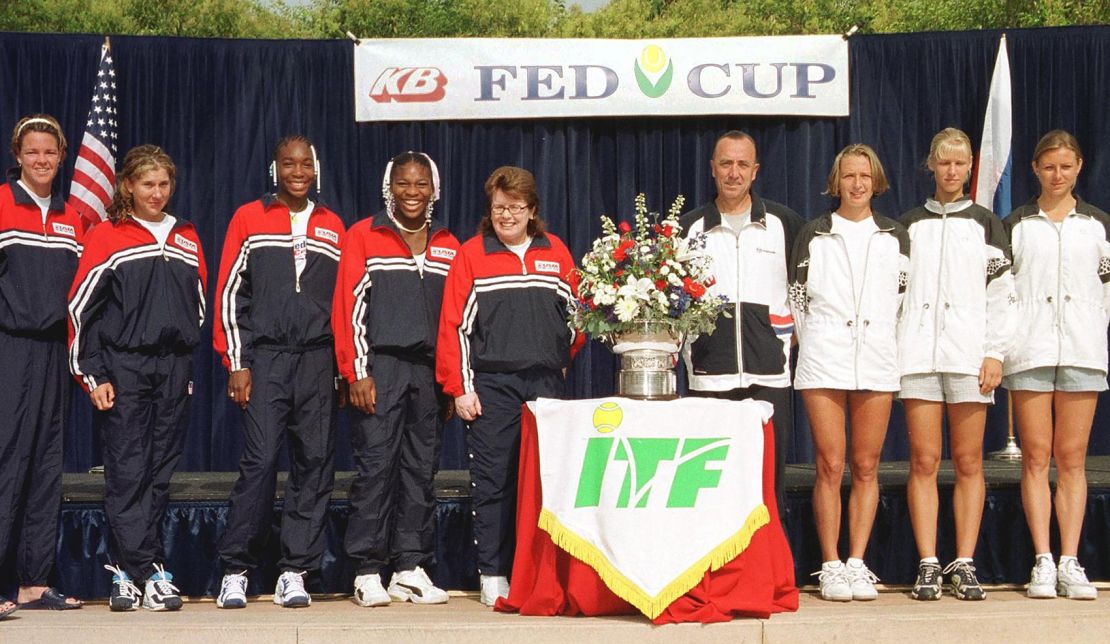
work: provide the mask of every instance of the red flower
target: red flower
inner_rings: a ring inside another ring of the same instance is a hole
[[[627,222],[621,221],[618,226],[618,230],[622,233],[629,233],[631,230],[631,226]]]
[[[623,276],[624,273],[623,269],[617,269],[615,272],[615,277],[619,278]]]
[[[662,227],[658,224],[654,224],[653,229],[653,231],[657,234],[658,234],[662,233]]]
[[[662,291],[667,287],[667,281],[663,279],[656,279],[654,283],[657,290]]]
[[[626,259],[628,251],[635,246],[635,242],[630,239],[625,239],[620,244],[613,252],[613,257],[616,262],[621,262]]]
[[[702,285],[687,277],[683,279],[683,287],[686,293],[687,293],[694,298],[701,298],[706,292],[706,288]]]
[[[572,269],[568,273],[566,277],[567,282],[569,283],[573,291],[577,293],[581,280],[581,276],[577,270]]]
[[[668,224],[663,227],[662,235],[666,237],[672,237],[674,230],[671,225]]]

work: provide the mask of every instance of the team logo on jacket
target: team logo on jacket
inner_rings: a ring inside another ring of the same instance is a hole
[[[444,259],[449,261],[453,260],[457,252],[453,249],[438,247],[430,247],[428,251],[429,255],[434,258]]]
[[[324,228],[316,227],[314,232],[317,238],[324,239],[338,245],[339,241],[339,237],[337,233],[331,230]]]
[[[561,273],[559,262],[553,261],[542,261],[538,260],[534,262],[535,271],[543,273],[551,273],[557,275]]]
[[[56,222],[52,224],[53,230],[56,234],[66,235],[71,237],[75,237],[75,228],[72,226]]]
[[[174,239],[174,243],[179,246],[190,251],[195,254],[198,252],[197,244],[179,234],[175,234]]]

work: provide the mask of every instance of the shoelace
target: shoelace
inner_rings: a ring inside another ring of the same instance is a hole
[[[229,590],[235,591],[239,593],[245,594],[247,584],[248,580],[245,574],[230,574],[224,576],[222,583],[222,591],[225,592]]]
[[[155,575],[161,579],[153,579],[156,592],[161,595],[179,594],[179,590],[172,582],[172,575],[166,572],[163,565],[153,564],[156,571]]]
[[[851,566],[845,566],[843,569],[847,571],[847,575],[851,581],[860,580],[866,581],[872,584],[879,581],[879,578],[865,565],[858,568],[855,568]]]
[[[281,574],[280,581],[283,583],[282,594],[286,594],[292,590],[307,594],[304,585],[303,578],[307,573],[307,571],[298,572],[288,571]]]
[[[963,584],[967,586],[969,581],[977,584],[977,578],[975,574],[976,567],[968,562],[954,561],[943,569],[942,574],[947,575],[951,574],[957,571],[961,571]]]
[[[946,574],[950,571],[946,568],[943,572],[939,565],[934,564],[921,566],[921,573],[922,576],[920,581],[922,585],[937,585],[937,580],[939,574]],[[951,564],[948,568],[952,568]]]
[[[819,581],[823,583],[826,582],[831,583],[839,580],[849,584],[850,579],[847,574],[846,567],[842,567],[830,569],[823,569],[813,573],[809,576],[817,576]]]
[[[1051,561],[1047,559],[1039,559],[1034,566],[1032,575],[1035,583],[1047,583],[1053,580],[1054,574],[1056,570]]]
[[[1066,576],[1070,581],[1075,582],[1089,583],[1085,573],[1085,569],[1079,565],[1077,560],[1071,559],[1063,563],[1059,568],[1059,572]]]
[[[113,580],[119,584],[120,591],[120,595],[128,598],[134,600],[138,599],[141,595],[139,589],[123,570],[113,565],[105,565],[104,568],[113,573],[118,581]]]

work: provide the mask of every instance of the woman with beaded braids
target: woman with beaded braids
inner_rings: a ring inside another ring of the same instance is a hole
[[[442,426],[449,404],[435,380],[435,347],[444,283],[460,242],[431,215],[440,194],[439,170],[427,154],[405,151],[387,164],[382,183],[385,210],[352,226],[343,245],[333,305],[332,321],[340,373],[350,384],[351,418],[350,431],[357,472],[350,494],[351,509],[345,546],[356,567],[354,601],[362,606],[383,606],[395,601],[429,604],[446,603],[448,595],[433,584],[423,568],[433,561],[434,505],[433,478],[437,469]],[[382,586],[380,570],[390,565],[395,572],[387,589]]]
[[[19,545],[12,549],[19,587],[17,601],[25,608],[63,609],[80,608],[82,603],[65,597],[47,584],[54,563],[63,465],[62,439],[70,391],[65,355],[66,289],[76,271],[84,234],[79,214],[64,202],[54,183],[66,150],[66,140],[56,119],[43,113],[22,118],[12,131],[11,150],[17,163],[0,189],[0,353],[6,360],[0,372],[0,396],[5,412],[0,419],[0,564],[13,540]],[[0,596],[0,619],[17,609],[16,604]]]
[[[245,608],[249,573],[258,566],[271,527],[280,446],[289,443],[290,476],[286,482],[281,527],[280,575],[273,598],[274,603],[287,608],[307,607],[312,601],[304,586],[304,576],[319,569],[324,552],[324,521],[334,479],[334,443],[337,400],[333,340],[330,323],[332,298],[345,225],[333,211],[308,197],[313,185],[319,193],[319,167],[315,149],[304,135],[285,136],[275,147],[271,169],[276,191],[239,208],[230,221],[224,242],[217,286],[213,341],[229,372],[228,398],[242,409],[244,440],[239,476],[230,496],[227,527],[218,546],[224,574],[216,604],[221,608]]]

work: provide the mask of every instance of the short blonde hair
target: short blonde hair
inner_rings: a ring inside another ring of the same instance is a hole
[[[1035,148],[1033,155],[1033,163],[1037,164],[1042,155],[1057,149],[1068,149],[1074,152],[1079,161],[1083,161],[1083,155],[1080,149],[1077,139],[1070,133],[1064,130],[1058,129],[1046,133],[1040,140]]]
[[[936,134],[932,140],[928,157],[926,161],[926,166],[931,168],[938,161],[958,154],[973,158],[973,149],[968,135],[958,128],[947,127]]]
[[[848,156],[861,156],[867,159],[871,167],[872,179],[872,187],[874,195],[882,195],[890,186],[882,165],[876,153],[870,146],[858,143],[849,145],[839,152],[835,158],[828,176],[826,194],[835,197],[839,197],[840,166],[843,159]]]

